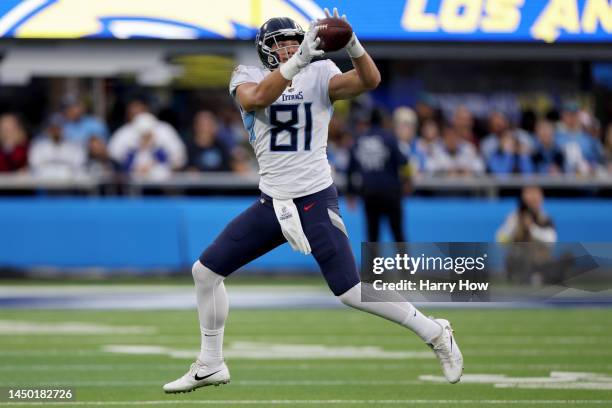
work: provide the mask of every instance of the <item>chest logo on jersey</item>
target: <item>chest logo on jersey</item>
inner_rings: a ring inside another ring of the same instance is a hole
[[[300,91],[296,94],[282,94],[281,99],[282,102],[286,101],[295,100],[303,100],[304,98],[303,93],[304,92]]]

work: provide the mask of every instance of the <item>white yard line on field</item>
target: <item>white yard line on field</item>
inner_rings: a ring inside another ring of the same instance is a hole
[[[612,403],[612,400],[503,400],[499,399],[479,400],[439,400],[417,399],[377,400],[259,400],[212,400],[159,400],[137,401],[101,401],[71,402],[36,402],[4,403],[0,402],[0,406],[28,406],[51,405],[91,406],[134,405],[140,406],[145,405],[199,404],[204,405],[300,405],[338,405],[336,404],[373,406],[384,405],[428,404],[449,405],[486,405],[509,404],[544,405],[570,405],[589,404],[606,405]]]
[[[230,383],[234,386],[325,386],[351,385],[368,386],[391,385],[413,385],[424,384],[424,381],[412,380],[237,380]],[[101,380],[79,381],[80,380],[71,381],[31,382],[23,383],[12,382],[0,383],[0,387],[16,387],[20,388],[35,387],[123,387],[146,386],[160,386],[169,379],[163,380]],[[438,385],[436,383],[429,385]]]
[[[0,320],[0,334],[13,336],[16,335],[39,335],[43,334],[48,335],[91,335],[114,334],[134,335],[151,334],[157,333],[157,327],[129,326],[114,326],[84,322],[57,322],[49,323],[34,321],[10,320]]]
[[[65,364],[61,363],[55,364],[9,364],[0,366],[0,372],[63,371],[85,371],[89,372],[104,371],[142,371],[143,367],[149,370],[162,370],[185,369],[188,365],[183,363],[165,364],[147,364],[139,361],[138,365],[110,363],[106,364]],[[318,370],[325,371],[346,369],[346,362],[351,363],[350,368],[355,370],[360,369],[369,370],[401,371],[430,368],[435,362],[431,362],[427,364],[419,364],[414,362],[399,364],[353,363],[349,360],[345,360],[342,367],[336,363],[320,361],[316,364],[276,361],[272,364],[267,361],[264,371],[285,371],[289,369],[293,371],[305,371]],[[471,370],[495,370],[514,371],[537,370],[572,370],[577,371],[589,369],[612,370],[612,364],[569,363],[565,364],[523,364],[519,363],[513,364],[470,364]],[[264,367],[260,364],[243,364],[238,360],[233,360],[231,365],[243,371],[261,371]]]

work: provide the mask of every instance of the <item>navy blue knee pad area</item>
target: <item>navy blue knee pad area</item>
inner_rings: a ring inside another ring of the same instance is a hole
[[[286,242],[274,212],[271,202],[267,203],[259,199],[229,223],[210,246],[200,255],[200,262],[216,273],[226,277],[239,268]]]
[[[338,208],[338,197],[336,187],[333,185],[319,192],[293,200],[297,207],[302,225],[311,247],[313,255],[334,295],[338,296],[357,284],[360,280],[355,261]],[[272,200],[269,196],[263,194],[256,202],[232,221],[227,226],[209,247],[200,256],[200,262],[216,273],[226,276],[255,259],[286,242],[275,215]]]

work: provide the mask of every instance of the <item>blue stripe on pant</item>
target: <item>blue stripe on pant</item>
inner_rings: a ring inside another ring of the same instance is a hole
[[[338,297],[360,281],[355,260],[347,236],[339,227],[339,216],[337,188],[333,185],[319,192],[293,200],[298,209],[302,226],[310,244],[314,256],[332,292]],[[274,212],[271,198],[263,193],[257,201],[228,224],[221,233],[199,258],[201,263],[220,275],[227,276],[241,267],[286,242]],[[330,211],[338,216],[334,223],[330,215]]]

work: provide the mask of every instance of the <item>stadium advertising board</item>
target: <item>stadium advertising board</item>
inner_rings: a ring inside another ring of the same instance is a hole
[[[537,42],[610,42],[612,38],[612,2],[608,0],[392,0],[377,3],[365,0],[338,2],[323,0],[227,0],[220,2],[193,0],[128,0],[5,0],[0,5],[0,38],[52,38],[56,39],[95,38],[226,39],[253,39],[257,27],[268,18],[274,16],[289,16],[305,27],[310,20],[323,17],[323,8],[338,6],[359,30],[360,39],[368,40],[400,41]]]

